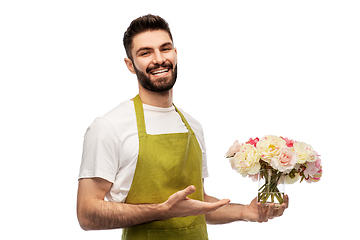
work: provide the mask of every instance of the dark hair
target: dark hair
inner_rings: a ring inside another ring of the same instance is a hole
[[[169,35],[171,40],[173,41],[172,35],[168,24],[163,18],[154,15],[148,14],[149,15],[142,16],[132,21],[126,32],[124,34],[123,42],[125,49],[128,58],[132,59],[131,51],[133,46],[133,39],[136,35],[147,31],[156,30],[162,30],[167,31]]]

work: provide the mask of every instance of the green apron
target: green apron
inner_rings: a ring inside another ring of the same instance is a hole
[[[139,153],[135,172],[132,184],[125,203],[135,204],[154,203],[160,203],[164,202],[174,193],[191,185],[196,186],[196,192],[188,196],[190,198],[203,201],[202,164],[202,153],[194,133],[190,126],[180,111],[175,107],[177,112],[188,129],[188,132],[182,133],[151,135],[147,134],[146,130],[142,103],[138,94],[134,99],[134,103],[136,115],[139,140]],[[206,226],[205,215],[199,215],[193,216],[172,218],[164,221],[156,221],[139,225],[129,228],[123,230],[122,240],[127,240],[193,240],[208,240]]]

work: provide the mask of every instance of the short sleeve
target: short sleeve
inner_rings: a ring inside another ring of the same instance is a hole
[[[116,175],[118,171],[119,166],[118,155],[119,138],[117,134],[116,130],[112,124],[107,120],[103,118],[97,118],[89,127],[86,132],[84,138],[83,151],[82,158],[79,175],[79,179],[86,178],[93,178],[97,177],[102,178],[110,182],[114,183]]]

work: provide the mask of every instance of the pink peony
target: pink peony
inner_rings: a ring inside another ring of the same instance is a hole
[[[255,139],[250,138],[248,142],[245,143],[250,144],[256,147],[257,143],[258,141],[259,143],[259,138],[255,138]]]
[[[239,152],[241,145],[238,141],[237,139],[230,148],[226,154],[225,157],[232,157],[238,152]]]
[[[272,167],[284,173],[290,173],[297,163],[298,159],[298,157],[297,153],[290,148],[286,147],[282,147],[280,150],[280,151],[279,155],[272,158],[270,164]]]
[[[284,140],[285,140],[287,147],[291,148],[292,146],[293,148],[294,140],[290,139],[285,137],[286,138],[282,137],[280,137]]]
[[[322,167],[320,167],[320,169],[314,176],[310,176],[310,174],[307,180],[306,178],[306,182],[310,183],[317,182],[319,181],[322,176]]]
[[[306,178],[309,178],[309,176],[313,177],[318,174],[321,170],[321,160],[319,156],[315,151],[315,156],[316,154],[317,158],[315,162],[306,162],[306,169],[304,170],[304,174]]]

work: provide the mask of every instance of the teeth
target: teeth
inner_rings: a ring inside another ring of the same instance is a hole
[[[153,75],[160,74],[166,72],[168,72],[168,69],[162,69],[164,70],[160,70],[152,72]]]

